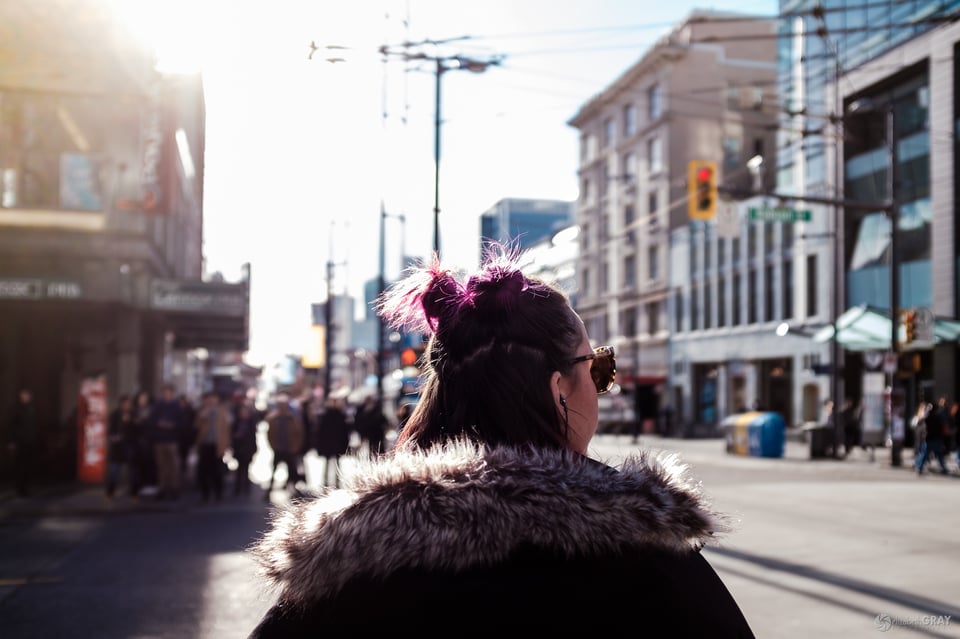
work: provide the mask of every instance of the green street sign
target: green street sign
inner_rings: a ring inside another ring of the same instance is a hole
[[[784,222],[797,222],[799,221],[808,222],[812,220],[812,214],[810,210],[800,210],[783,207],[752,207],[748,209],[749,219],[753,221]]]

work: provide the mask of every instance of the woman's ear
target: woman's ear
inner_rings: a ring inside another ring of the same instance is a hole
[[[561,404],[561,397],[563,397],[560,387],[561,379],[562,377],[559,371],[554,371],[550,377],[550,388],[555,404],[559,407]]]

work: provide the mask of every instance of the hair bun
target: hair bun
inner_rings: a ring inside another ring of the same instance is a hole
[[[450,314],[459,306],[459,302],[463,299],[463,292],[459,284],[447,270],[434,273],[422,296],[421,303],[428,322],[435,327],[438,320]]]
[[[508,310],[513,307],[522,292],[527,286],[527,281],[522,272],[514,268],[495,267],[487,268],[481,275],[471,277],[468,282],[467,288],[473,299],[474,305],[479,309],[492,311],[501,310]]]

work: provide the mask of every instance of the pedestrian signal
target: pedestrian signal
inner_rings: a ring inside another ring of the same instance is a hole
[[[717,170],[715,162],[694,160],[689,162],[688,175],[688,206],[689,218],[697,220],[710,220],[715,216],[717,209],[718,189]]]

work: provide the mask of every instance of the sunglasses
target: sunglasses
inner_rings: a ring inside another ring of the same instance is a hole
[[[590,373],[598,394],[604,393],[610,390],[616,378],[616,364],[614,350],[613,346],[601,346],[594,349],[592,353],[574,358],[570,362],[574,364],[584,361],[590,361]]]

